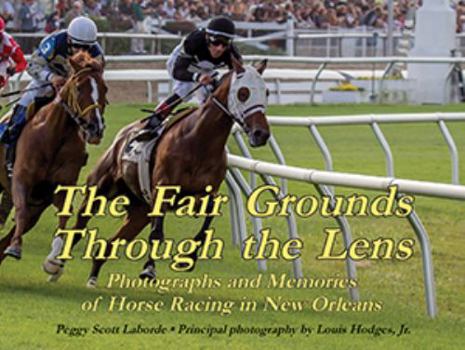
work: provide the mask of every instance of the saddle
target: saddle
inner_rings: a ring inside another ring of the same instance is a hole
[[[154,150],[155,151],[161,136],[177,123],[195,111],[198,107],[189,106],[185,108],[179,109],[173,114],[171,115],[152,132],[152,138],[145,141],[131,141],[134,136],[139,130],[135,130],[126,140],[121,158],[122,160],[137,164],[139,187],[145,201],[150,204],[152,203],[151,192],[151,181],[150,170],[152,163]],[[131,143],[131,147],[126,147],[130,141]]]

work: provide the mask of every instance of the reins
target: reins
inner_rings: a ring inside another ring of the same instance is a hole
[[[62,98],[60,103],[66,111],[77,124],[80,127],[85,131],[89,124],[83,117],[88,113],[95,109],[101,109],[103,108],[100,104],[96,102],[87,106],[83,109],[80,105],[78,101],[79,96],[77,86],[77,82],[82,76],[84,74],[92,71],[92,68],[84,68],[77,73],[72,77],[68,83],[68,89],[67,98],[65,102]]]
[[[244,120],[236,116],[232,113],[229,110],[216,96],[212,96],[212,98],[214,105],[218,107],[220,110],[243,128],[245,132],[247,132],[247,128],[248,129],[245,123],[244,124]]]

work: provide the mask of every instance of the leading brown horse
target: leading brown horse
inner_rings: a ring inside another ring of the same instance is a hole
[[[182,193],[192,195],[198,198],[206,195],[206,186],[211,185],[214,189],[208,194],[216,193],[226,174],[227,164],[225,145],[234,122],[239,123],[248,134],[250,144],[254,147],[264,145],[271,134],[265,115],[266,98],[266,86],[261,75],[267,65],[265,60],[256,67],[243,67],[237,60],[233,60],[234,69],[225,74],[218,87],[202,107],[175,124],[163,134],[153,155],[151,173],[152,198],[155,198],[158,185],[181,185]],[[123,160],[121,156],[128,140],[135,131],[144,125],[140,122],[136,122],[122,129],[88,178],[87,186],[97,186],[97,194],[112,198],[118,195],[127,195],[131,200],[125,223],[110,240],[121,239],[131,240],[152,220],[147,216],[151,208],[144,199],[138,185],[138,170],[136,165]],[[62,261],[56,259],[64,246],[61,236],[54,239],[54,248],[44,263],[44,269],[52,274],[58,271],[52,267],[62,265]],[[150,241],[164,239],[163,224],[164,216],[155,218],[150,236]],[[95,286],[100,269],[105,260],[98,260],[94,258],[93,265],[87,286]],[[199,232],[194,239],[202,245],[205,239],[206,233],[213,216],[207,216]],[[86,198],[79,212],[75,229],[84,229],[90,217],[82,215],[87,203]],[[155,261],[149,260],[145,265],[140,277],[155,278]],[[164,206],[163,213],[174,207]]]
[[[86,143],[99,144],[103,134],[104,126],[103,117],[107,87],[103,79],[103,66],[101,62],[92,58],[85,52],[79,52],[69,59],[73,72],[54,100],[36,113],[26,124],[17,143],[17,155],[11,183],[11,192],[15,209],[15,225],[6,237],[0,240],[0,263],[6,255],[21,259],[22,235],[30,230],[36,223],[45,209],[52,203],[60,210],[63,205],[64,195],[53,195],[57,185],[75,185],[81,169],[87,162]],[[4,190],[10,188],[3,164],[0,168],[0,181]],[[63,229],[66,224],[66,217],[61,217],[58,226]]]

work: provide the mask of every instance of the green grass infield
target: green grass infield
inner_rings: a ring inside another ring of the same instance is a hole
[[[298,232],[303,243],[302,262],[306,284],[298,284],[292,277],[292,264],[284,259],[269,260],[267,271],[258,272],[255,260],[242,260],[240,249],[232,244],[228,204],[223,207],[223,215],[213,221],[214,235],[224,241],[223,259],[214,261],[199,261],[193,272],[173,272],[168,261],[157,263],[158,281],[156,285],[142,285],[137,278],[144,260],[134,262],[124,258],[109,262],[103,267],[97,289],[87,289],[86,282],[91,266],[90,260],[80,260],[86,242],[80,243],[74,253],[76,258],[68,262],[59,283],[49,283],[40,266],[47,253],[57,224],[54,208],[49,208],[36,226],[24,237],[22,261],[6,258],[0,267],[0,349],[208,349],[213,347],[237,349],[463,349],[465,342],[465,209],[462,201],[417,196],[413,205],[428,232],[431,242],[439,313],[436,319],[430,319],[426,313],[422,265],[419,243],[407,220],[393,216],[382,218],[371,216],[348,218],[354,239],[364,239],[369,243],[381,237],[397,243],[404,239],[414,239],[413,257],[404,261],[393,258],[364,261],[359,264],[357,282],[361,299],[361,304],[351,304],[346,288],[336,283],[346,279],[345,261],[317,260],[325,241],[325,228],[337,228],[336,220],[318,215],[297,219]],[[380,125],[392,147],[396,177],[401,178],[449,183],[452,174],[448,149],[436,124],[432,123]],[[326,126],[319,129],[332,153],[335,171],[385,176],[384,154],[369,126]],[[267,115],[313,116],[390,113],[441,112],[464,111],[463,105],[439,106],[393,106],[359,105],[319,106],[298,105],[294,106],[270,106]],[[307,128],[273,127],[272,131],[281,146],[288,164],[306,168],[324,169],[324,160]],[[100,146],[88,146],[89,162],[81,173],[79,183],[83,184],[86,176],[117,133],[125,125],[145,115],[139,109],[150,106],[112,104],[107,108],[105,138]],[[166,238],[177,240],[193,237],[201,224],[201,219],[180,218],[168,213],[165,228]],[[108,217],[91,219],[89,227],[98,229],[98,236],[106,238],[112,236],[125,219]],[[459,150],[461,181],[465,182],[465,123],[448,123]],[[264,227],[270,228],[272,236],[284,242],[288,238],[286,219],[274,216],[263,220]],[[288,193],[299,196],[318,195],[312,185],[290,181]],[[335,188],[338,195],[364,194],[371,199],[382,193],[345,188]],[[272,151],[266,147],[252,151],[256,158],[274,162]],[[342,246],[339,236],[334,249],[340,253]],[[148,239],[147,227],[138,237]],[[238,148],[231,138],[229,145],[234,152]],[[12,223],[11,218],[1,234],[5,234]],[[247,235],[252,235],[252,226],[249,220]],[[228,195],[224,183],[220,193]],[[264,196],[262,204],[271,198]]]

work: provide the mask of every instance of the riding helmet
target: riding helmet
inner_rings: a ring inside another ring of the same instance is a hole
[[[72,43],[79,45],[90,45],[94,44],[97,40],[97,28],[95,23],[90,19],[86,17],[81,17],[76,18],[72,20],[68,27],[67,31]]]
[[[235,36],[235,26],[232,20],[228,18],[223,16],[219,16],[212,19],[209,23],[206,30],[207,33],[213,36],[222,36],[231,39]]]

